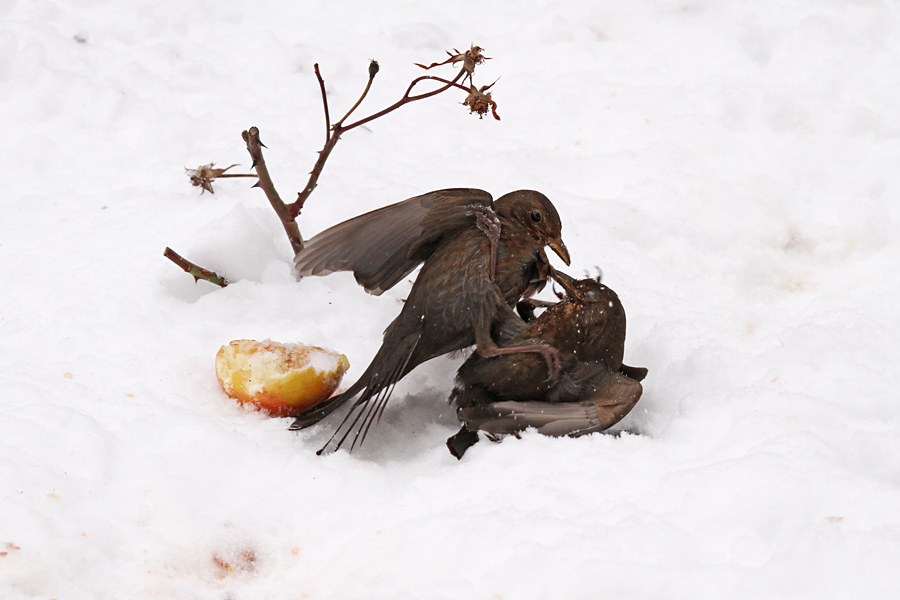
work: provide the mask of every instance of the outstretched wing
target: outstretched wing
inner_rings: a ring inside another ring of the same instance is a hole
[[[338,271],[352,271],[359,284],[376,296],[392,287],[425,260],[434,250],[444,237],[464,227],[473,226],[475,219],[471,205],[492,207],[492,197],[485,191],[466,188],[455,188],[432,192],[369,212],[336,225],[311,238],[295,258],[295,266],[300,276],[325,275]]]

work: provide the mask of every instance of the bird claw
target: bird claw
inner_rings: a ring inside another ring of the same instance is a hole
[[[466,213],[476,217],[476,223],[479,229],[492,240],[499,239],[500,231],[500,222],[492,208],[482,206],[478,206]]]
[[[562,363],[558,349],[548,344],[542,344],[540,352],[547,364],[548,372],[547,382],[554,384],[562,373]]]
[[[518,346],[510,346],[501,348],[494,346],[487,348],[480,348],[476,345],[476,352],[481,356],[486,358],[519,353],[538,353],[543,357],[547,365],[548,371],[548,377],[546,381],[553,383],[558,379],[562,372],[562,361],[559,350],[555,347],[543,341],[540,341]]]
[[[466,214],[470,216],[475,216],[478,229],[484,233],[490,242],[490,254],[489,275],[490,281],[494,281],[496,277],[497,259],[497,252],[501,231],[499,218],[491,207],[478,204],[471,204]]]

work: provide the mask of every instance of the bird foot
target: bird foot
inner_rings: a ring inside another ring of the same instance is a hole
[[[551,383],[555,382],[561,374],[562,370],[562,362],[558,349],[548,344],[542,344],[539,351],[547,363],[548,371],[548,376],[547,381]]]
[[[490,263],[489,268],[490,280],[494,281],[496,277],[497,254],[500,235],[500,222],[494,210],[487,206],[476,204],[472,204],[468,206],[467,215],[476,217],[476,225],[486,236],[490,242]]]
[[[547,365],[548,371],[548,376],[547,381],[552,383],[556,381],[562,372],[562,363],[559,350],[553,346],[544,342],[539,342],[520,346],[498,347],[479,351],[479,354],[486,357],[520,353],[539,353],[544,359]]]

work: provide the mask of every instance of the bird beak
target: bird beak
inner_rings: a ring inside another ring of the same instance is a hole
[[[575,279],[568,275],[552,267],[550,274],[564,289],[568,296],[580,300],[580,296],[575,286]]]
[[[552,248],[555,253],[562,259],[566,266],[570,266],[570,257],[569,252],[561,238],[558,238],[554,240],[546,240],[548,245]]]

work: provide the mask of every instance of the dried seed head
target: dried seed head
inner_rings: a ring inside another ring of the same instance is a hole
[[[211,194],[215,194],[212,184],[215,179],[223,175],[229,169],[238,165],[234,164],[224,168],[214,168],[214,163],[200,166],[196,169],[190,169],[186,168],[185,170],[191,181],[191,185],[202,188],[201,194],[208,190]],[[239,175],[227,175],[230,177],[241,176]]]
[[[470,78],[476,66],[481,64],[486,60],[490,59],[482,54],[482,48],[478,46],[472,45],[469,50],[466,51],[463,56],[463,68],[468,74]]]
[[[469,107],[471,113],[477,113],[481,119],[489,109],[496,120],[500,120],[497,110],[497,103],[491,99],[491,93],[486,91],[494,84],[487,86],[483,86],[479,89],[472,85],[469,94],[462,104]]]
[[[478,46],[472,45],[469,50],[462,52],[454,48],[452,52],[447,51],[449,58],[442,62],[438,63],[437,62],[427,66],[417,63],[414,64],[424,69],[430,69],[434,67],[461,62],[463,63],[462,68],[470,82],[473,73],[476,66],[491,58],[482,55],[483,48]]]

